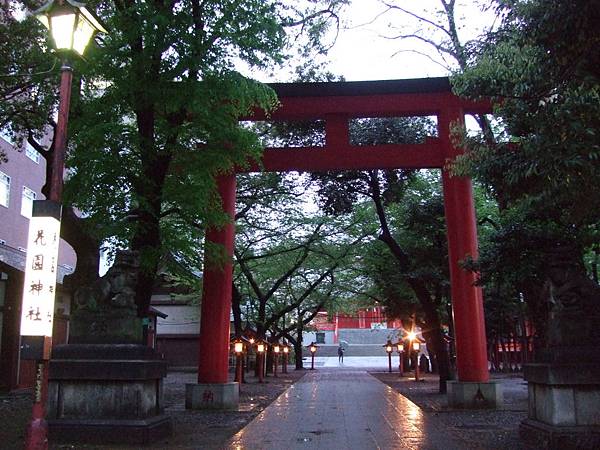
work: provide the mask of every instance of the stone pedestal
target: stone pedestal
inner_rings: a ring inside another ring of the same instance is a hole
[[[529,364],[524,366],[524,375],[529,384],[529,407],[528,418],[521,424],[520,433],[523,440],[537,448],[554,449],[600,449],[600,361],[593,361],[598,359],[598,349],[572,349],[553,350],[554,362]],[[594,353],[597,358],[590,358]]]
[[[239,402],[239,383],[235,382],[229,382],[227,383],[208,383],[186,384],[186,390],[185,405],[186,409],[221,409],[226,410],[233,409],[237,409]]]
[[[447,381],[447,390],[448,406],[452,408],[467,409],[496,409],[502,406],[503,402],[503,397],[501,385],[495,382],[471,382]]]
[[[160,359],[154,350],[146,346],[130,344],[71,344],[54,347],[50,363],[47,418],[50,442],[113,443],[146,444],[171,434],[171,419],[164,414],[162,385],[166,372],[166,362]]]

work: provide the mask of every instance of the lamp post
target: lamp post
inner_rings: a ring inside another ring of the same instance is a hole
[[[273,345],[274,361],[274,377],[277,377],[277,373],[279,360],[279,354],[281,350],[280,344],[276,343]]]
[[[234,381],[240,383],[242,382],[242,360],[244,349],[244,343],[241,338],[237,338],[232,341],[233,346],[233,350],[236,357],[235,377]]]
[[[392,373],[392,358],[393,346],[392,341],[388,339],[387,343],[384,346],[386,351],[388,355],[388,367],[389,373]]]
[[[264,354],[266,350],[266,344],[264,341],[260,340],[256,342],[257,363],[259,383],[263,383],[264,376],[263,367],[263,360]]]
[[[50,188],[47,200],[35,201],[31,219],[29,225],[28,254],[26,266],[21,322],[21,358],[35,360],[34,402],[32,408],[32,418],[27,428],[24,446],[27,449],[48,449],[48,444],[45,414],[48,378],[48,365],[52,344],[52,329],[54,310],[56,279],[55,264],[50,261],[57,261],[60,232],[61,204],[68,118],[72,78],[72,70],[67,61],[67,55],[73,52],[82,55],[92,37],[98,32],[107,32],[96,17],[81,3],[70,0],[51,0],[32,14],[49,29],[56,50],[62,54],[62,60],[58,118],[54,139],[51,176],[48,182]],[[40,247],[52,247],[51,252],[46,253],[49,249]]]
[[[311,366],[310,370],[314,370],[314,360],[315,354],[317,351],[318,347],[313,341],[309,346],[309,350],[311,354]]]
[[[283,354],[282,369],[282,373],[288,373],[287,368],[288,364],[288,360],[290,347],[286,344],[284,344],[283,347]]]
[[[415,353],[415,381],[419,381],[419,357],[420,343],[418,339],[415,339],[412,343],[412,349]]]
[[[401,378],[403,375],[403,362],[404,344],[402,341],[398,341],[398,343],[396,344],[399,357],[399,374]]]
[[[93,13],[86,8],[84,3],[80,3],[72,0],[51,0],[33,13],[37,19],[48,28],[56,49],[62,57],[60,93],[59,109],[52,162],[49,199],[60,203],[62,195],[64,164],[66,149],[66,140],[72,78],[72,69],[68,61],[68,55],[74,52],[81,56],[93,36],[99,32],[106,33],[107,31]]]

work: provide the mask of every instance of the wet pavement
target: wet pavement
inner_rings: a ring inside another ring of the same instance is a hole
[[[440,449],[448,450],[464,448],[463,443],[441,427],[435,417],[428,416],[415,404],[363,370],[352,368],[322,368],[310,372],[289,389],[229,441],[227,448],[239,450],[322,449],[332,450],[347,449]]]

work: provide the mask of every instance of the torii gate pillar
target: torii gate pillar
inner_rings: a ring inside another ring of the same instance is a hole
[[[235,214],[236,184],[235,172],[217,176],[217,186],[224,212],[231,218],[230,222],[220,228],[208,228],[205,242],[219,244],[224,248],[224,258],[210,258],[205,251],[205,265],[203,275],[203,290],[201,308],[199,350],[198,384],[186,384],[186,409],[226,409],[237,408],[239,401],[239,384],[228,380],[228,363],[233,266],[233,256],[235,232],[234,218]]]
[[[452,176],[448,169],[442,168],[442,175],[448,244],[452,304],[457,360],[458,381],[448,382],[448,399],[450,407],[498,407],[502,402],[502,393],[499,385],[489,381],[489,377],[482,290],[476,283],[477,279],[476,274],[461,267],[461,262],[469,257],[477,259],[478,253],[477,228],[471,181],[468,177]],[[464,121],[464,115],[461,109],[449,109],[438,116],[440,139],[444,144],[445,154],[447,162],[453,160],[461,150],[453,146],[450,137],[451,123]]]

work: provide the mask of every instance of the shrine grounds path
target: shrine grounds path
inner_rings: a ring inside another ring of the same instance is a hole
[[[448,409],[445,396],[437,393],[438,380],[434,374],[424,374],[425,381],[415,382],[411,372],[401,379],[396,371],[390,375],[380,363],[375,368],[357,364],[338,365],[336,356],[335,362],[319,358],[316,370],[294,371],[290,366],[290,373],[277,378],[267,377],[267,384],[260,384],[249,374],[248,383],[243,385],[239,410],[227,412],[189,411],[184,408],[184,385],[196,381],[196,370],[170,372],[165,381],[165,400],[167,412],[173,417],[174,435],[144,448],[205,450],[228,449],[242,450],[347,449],[438,449],[442,450],[493,449],[509,450],[526,448],[519,442],[518,425],[526,417],[527,405],[526,385],[520,375],[499,375],[493,377],[504,385],[505,407],[498,411],[465,411]],[[30,414],[31,400],[28,394],[0,395],[0,449],[22,449],[25,424]],[[56,445],[51,442],[50,449],[143,449],[139,446],[91,445]]]

